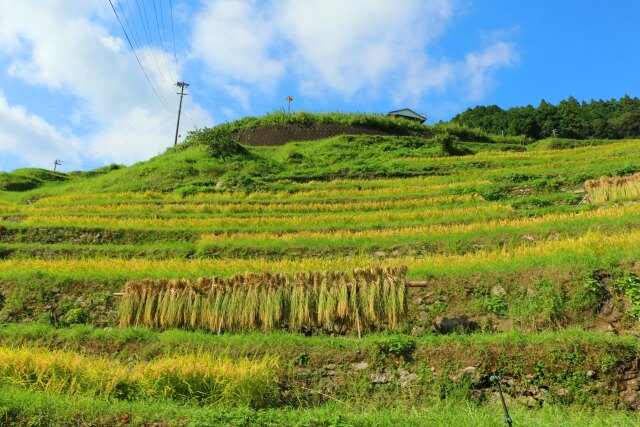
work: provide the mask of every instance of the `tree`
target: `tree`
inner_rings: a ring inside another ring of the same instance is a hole
[[[582,107],[574,97],[570,96],[566,101],[562,101],[559,103],[557,111],[559,124],[558,131],[559,136],[570,138],[583,139],[588,136],[588,126],[582,115]]]
[[[626,111],[610,119],[609,124],[617,134],[624,138],[640,137],[640,111]]]
[[[537,108],[531,106],[521,107],[515,107],[505,110],[496,105],[484,106],[477,106],[453,117],[450,121],[474,128],[479,128],[489,133],[496,134],[505,133],[512,136],[521,135],[536,139],[551,137],[555,134],[561,137],[581,139],[588,138],[605,138],[640,137],[638,114],[640,110],[640,99],[626,95],[619,100],[597,101],[579,102],[572,96],[555,106],[542,99]]]
[[[227,158],[236,155],[244,155],[248,153],[246,149],[238,143],[240,131],[232,124],[227,123],[214,127],[190,132],[187,139],[196,144],[201,144],[207,146],[209,154],[213,157],[219,158],[226,162]]]

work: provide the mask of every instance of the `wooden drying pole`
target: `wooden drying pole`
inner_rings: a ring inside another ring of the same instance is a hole
[[[415,287],[419,288],[420,287],[427,287],[429,286],[429,282],[427,281],[407,281],[407,287]]]

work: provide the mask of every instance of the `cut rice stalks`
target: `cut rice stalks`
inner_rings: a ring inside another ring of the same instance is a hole
[[[127,282],[119,306],[121,327],[142,326],[158,329],[174,328],[211,330],[215,332],[268,331],[287,329],[293,331],[310,331],[314,329],[338,330],[342,332],[355,327],[360,337],[363,329],[385,328],[397,329],[407,309],[406,293],[407,283],[405,266],[393,267],[375,267],[355,270],[350,274],[340,271],[331,271],[288,274],[255,273],[237,274],[227,279],[201,277],[195,281],[159,279]]]

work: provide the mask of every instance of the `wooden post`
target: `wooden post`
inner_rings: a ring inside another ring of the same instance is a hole
[[[408,281],[407,283],[407,287],[427,287],[429,286],[429,282],[427,281]]]

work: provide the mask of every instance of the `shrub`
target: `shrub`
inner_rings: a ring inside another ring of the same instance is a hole
[[[242,122],[238,122],[226,123],[213,128],[207,129],[197,130],[189,132],[187,139],[190,144],[205,145],[210,155],[215,158],[219,158],[225,161],[230,157],[237,155],[245,155],[249,153],[239,142],[240,135],[243,129]]]
[[[480,191],[480,195],[487,201],[493,201],[502,200],[508,198],[509,188],[505,187],[493,187],[483,191]]]
[[[457,154],[457,151],[453,144],[460,141],[458,137],[447,132],[445,132],[434,136],[433,140],[441,146],[443,152],[450,155],[454,155]]]
[[[616,287],[624,293],[631,301],[632,307],[628,314],[633,317],[640,318],[640,278],[632,274],[628,274],[615,281]]]
[[[64,316],[60,319],[63,324],[68,325],[85,323],[86,317],[84,310],[80,308],[72,308],[66,312]]]
[[[379,340],[375,343],[380,353],[389,355],[409,357],[417,347],[416,340],[410,336],[398,334],[400,335],[393,335],[387,336]]]
[[[498,294],[492,294],[485,298],[483,304],[485,309],[490,312],[498,316],[503,316],[506,314],[508,307],[507,303],[505,301],[503,296]]]
[[[575,293],[572,304],[579,313],[588,312],[594,312],[599,308],[606,291],[605,290],[598,279],[592,276],[587,278],[584,283],[582,289]]]
[[[287,157],[287,163],[297,164],[302,163],[304,159],[304,155],[300,153],[296,152],[291,152]]]

